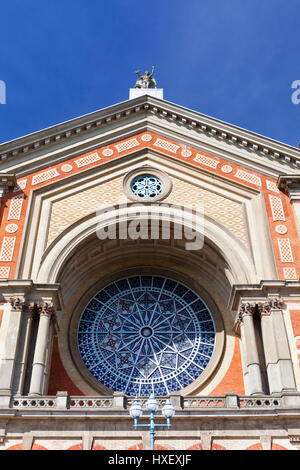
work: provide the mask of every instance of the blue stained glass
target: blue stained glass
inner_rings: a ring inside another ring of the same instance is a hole
[[[157,196],[161,193],[163,189],[163,185],[159,178],[151,175],[145,175],[135,178],[131,184],[131,190],[133,194],[141,198],[146,199],[151,199]]]
[[[179,282],[162,276],[151,276],[134,276],[116,281],[108,285],[91,300],[82,315],[78,326],[78,347],[82,360],[95,378],[108,387],[116,391],[121,391],[128,395],[149,395],[154,392],[156,396],[166,395],[187,386],[195,380],[207,366],[214,351],[215,339],[215,326],[210,312],[202,300],[186,286]]]

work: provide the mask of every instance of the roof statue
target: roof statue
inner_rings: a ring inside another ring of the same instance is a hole
[[[156,84],[156,80],[153,78],[154,70],[154,68],[156,67],[152,66],[152,70],[151,75],[149,71],[145,71],[144,75],[140,76],[141,70],[139,70],[135,72],[138,76],[138,78],[134,87],[135,88],[145,88],[143,89],[152,88],[157,88]]]

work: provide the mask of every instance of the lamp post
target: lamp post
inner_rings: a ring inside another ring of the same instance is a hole
[[[151,450],[154,450],[155,429],[159,427],[167,427],[169,430],[171,427],[171,419],[174,415],[175,411],[174,407],[168,399],[162,410],[162,414],[167,420],[167,424],[155,424],[155,414],[158,408],[159,404],[155,398],[153,394],[149,398],[146,403],[146,408],[150,414],[150,424],[138,424],[138,419],[143,415],[143,410],[139,402],[137,397],[135,397],[134,401],[129,411],[131,416],[134,420],[134,428],[136,429],[140,427],[146,427],[150,429],[151,445]]]

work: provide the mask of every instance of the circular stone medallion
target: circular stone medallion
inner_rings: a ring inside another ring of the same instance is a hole
[[[68,164],[64,164],[61,168],[62,171],[65,172],[69,172],[73,169],[72,165]]]
[[[282,224],[278,225],[275,228],[276,232],[280,234],[284,234],[287,233],[288,230],[286,226]]]
[[[106,150],[105,148],[102,152],[103,155],[107,157],[108,157],[112,156],[114,152],[113,151],[112,149],[108,148]]]
[[[8,233],[15,233],[18,229],[18,225],[16,224],[10,224],[6,226],[5,231]]]
[[[221,171],[224,173],[231,173],[233,169],[230,165],[224,165],[221,167]]]
[[[141,138],[142,141],[144,142],[148,142],[152,140],[152,136],[149,134],[144,134]]]

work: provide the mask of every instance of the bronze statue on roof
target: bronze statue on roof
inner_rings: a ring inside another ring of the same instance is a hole
[[[140,76],[141,70],[139,70],[135,72],[138,76],[138,78],[134,87],[135,88],[157,88],[156,84],[156,80],[153,78],[154,70],[154,66],[152,66],[152,70],[151,75],[149,71],[145,71],[144,75]]]

